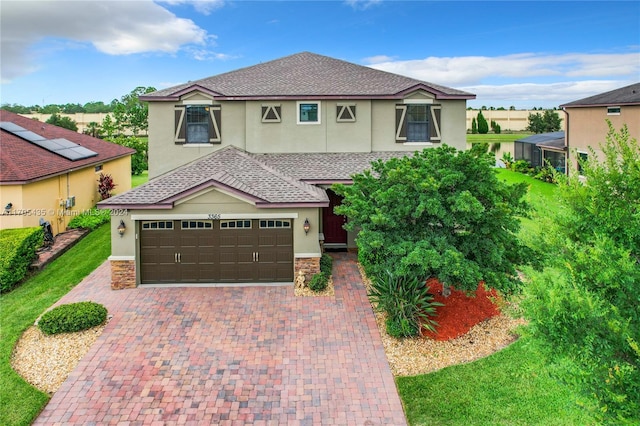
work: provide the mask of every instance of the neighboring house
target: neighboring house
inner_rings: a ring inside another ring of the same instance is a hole
[[[308,277],[317,272],[323,247],[355,248],[354,235],[343,230],[344,217],[335,215],[332,209],[342,200],[328,188],[335,182],[350,183],[352,175],[366,170],[375,159],[387,159],[445,143],[462,150],[466,147],[466,100],[475,98],[474,94],[306,52],[150,93],[140,98],[149,102],[149,183],[100,203],[99,207],[126,210],[126,217],[112,217],[112,288],[126,288],[141,284],[291,283],[300,272]]]
[[[59,127],[34,120],[0,109],[0,206],[3,210],[0,216],[0,229],[38,226],[41,219],[50,222],[54,235],[64,231],[68,223],[74,216],[95,206],[99,199],[97,190],[99,173],[111,174],[116,184],[115,193],[123,192],[131,188],[131,174],[130,157],[134,150]]]
[[[563,173],[565,172],[566,159],[565,136],[565,131],[553,132],[537,134],[521,139],[515,141],[514,146],[514,160],[524,160],[530,163],[534,167],[543,167],[550,166]]]
[[[605,142],[608,131],[607,119],[611,122],[615,130],[620,130],[626,123],[631,137],[640,140],[640,82],[628,86],[593,96],[565,104],[561,106],[565,113],[565,118],[567,135],[566,142],[569,158],[569,165],[568,169],[580,172],[578,161],[579,157],[586,158],[590,155],[589,148],[593,149],[599,158],[603,158],[602,153],[599,148],[601,144]]]

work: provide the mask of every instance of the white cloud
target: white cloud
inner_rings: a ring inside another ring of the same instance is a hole
[[[615,89],[638,81],[640,74],[640,54],[637,50],[631,53],[571,53],[556,55],[550,55],[538,53],[523,53],[500,56],[430,57],[423,59],[400,61],[389,60],[381,62],[375,59],[384,57],[383,55],[364,60],[373,68],[395,73],[430,82],[458,88],[476,94],[478,99],[468,102],[472,106],[482,105],[505,106],[539,106],[550,107]]]
[[[574,54],[552,55],[524,53],[493,57],[483,56],[448,57],[431,57],[424,59],[401,61],[377,62],[369,66],[374,68],[408,76],[426,81],[452,86],[480,84],[487,78],[505,78],[517,80],[546,77],[589,77],[640,75],[640,53],[606,54]]]
[[[372,6],[376,5],[382,2],[382,0],[345,0],[344,3],[356,10],[365,10]]]
[[[202,14],[206,15],[210,15],[212,11],[216,10],[224,5],[224,0],[159,0],[159,2],[164,3],[171,5],[188,4],[192,5],[196,11]]]
[[[112,55],[122,55],[151,52],[175,53],[186,45],[205,45],[209,39],[207,32],[188,19],[179,18],[167,10],[150,0],[138,1],[115,1],[108,0],[83,2],[67,1],[4,1],[2,5],[2,14],[0,24],[2,28],[1,48],[2,52],[2,79],[3,83],[34,71],[36,67],[37,59],[30,50],[34,44],[46,39],[61,39],[92,44],[98,51]]]

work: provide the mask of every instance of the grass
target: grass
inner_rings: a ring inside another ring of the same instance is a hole
[[[23,332],[48,308],[57,301],[107,259],[111,250],[109,225],[104,225],[89,234],[75,246],[50,264],[42,271],[34,275],[14,290],[0,297],[1,308],[0,313],[0,392],[0,425],[30,425],[49,400],[48,395],[36,389],[27,383],[11,369],[10,360],[14,346]]]
[[[145,170],[141,175],[132,175],[131,178],[131,182],[132,188],[140,185],[147,182],[148,180],[148,171]]]
[[[571,389],[554,380],[547,367],[548,362],[530,339],[523,337],[511,346],[486,358],[467,364],[450,367],[430,374],[397,378],[398,390],[403,401],[408,420],[411,425],[571,425],[587,425],[596,423],[585,410],[579,407],[576,402],[580,396]],[[543,182],[523,174],[503,169],[498,169],[499,178],[511,183],[525,182],[529,189],[526,198],[537,212],[529,219],[523,219],[521,234],[525,239],[535,234],[541,225],[538,216],[544,216],[545,212],[559,208],[556,185]]]
[[[472,363],[448,368],[426,375],[398,378],[397,383],[409,424],[414,425],[550,425],[586,425],[595,423],[575,402],[578,398],[567,388],[557,383],[545,370],[545,359],[529,340],[521,339],[505,349],[491,356]]]
[[[524,138],[532,135],[534,133],[523,132],[521,133],[504,133],[496,134],[492,133],[482,134],[468,134],[466,139],[467,143],[478,143],[483,142],[490,143],[500,143],[513,142],[516,140]]]

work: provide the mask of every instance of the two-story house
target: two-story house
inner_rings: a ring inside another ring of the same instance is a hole
[[[588,158],[590,148],[594,150],[595,154],[602,159],[603,155],[599,148],[606,138],[608,131],[607,119],[617,131],[625,124],[631,137],[640,140],[640,82],[631,85],[561,105],[565,113],[566,131],[566,145],[569,157],[568,164],[568,170],[580,172],[578,158]]]
[[[343,229],[345,219],[332,211],[341,199],[329,189],[334,182],[349,183],[352,175],[368,168],[371,162],[446,144],[464,150],[466,145],[466,100],[475,98],[474,94],[306,52],[150,93],[141,98],[149,103],[149,183],[100,203],[100,207],[115,209],[112,221],[112,288],[125,288],[142,284],[291,283],[301,270],[307,276],[317,272],[323,247],[355,247],[354,236]]]

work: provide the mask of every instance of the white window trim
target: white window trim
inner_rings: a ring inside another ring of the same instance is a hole
[[[229,219],[298,219],[299,215],[296,213],[283,212],[281,213],[220,213],[218,219],[222,220]],[[210,214],[132,214],[130,219],[135,221],[146,220],[163,220],[167,221],[172,220],[211,220]]]
[[[321,110],[321,102],[319,101],[297,101],[296,110],[297,125],[316,125],[321,124],[322,119],[320,118],[322,117]],[[314,122],[305,121],[301,121],[300,118],[300,106],[303,104],[317,104],[318,108],[318,120]]]
[[[607,109],[607,115],[615,116],[619,116],[621,112],[621,107],[619,106],[608,106]],[[618,109],[618,112],[609,112],[610,109],[613,109],[616,108]]]

